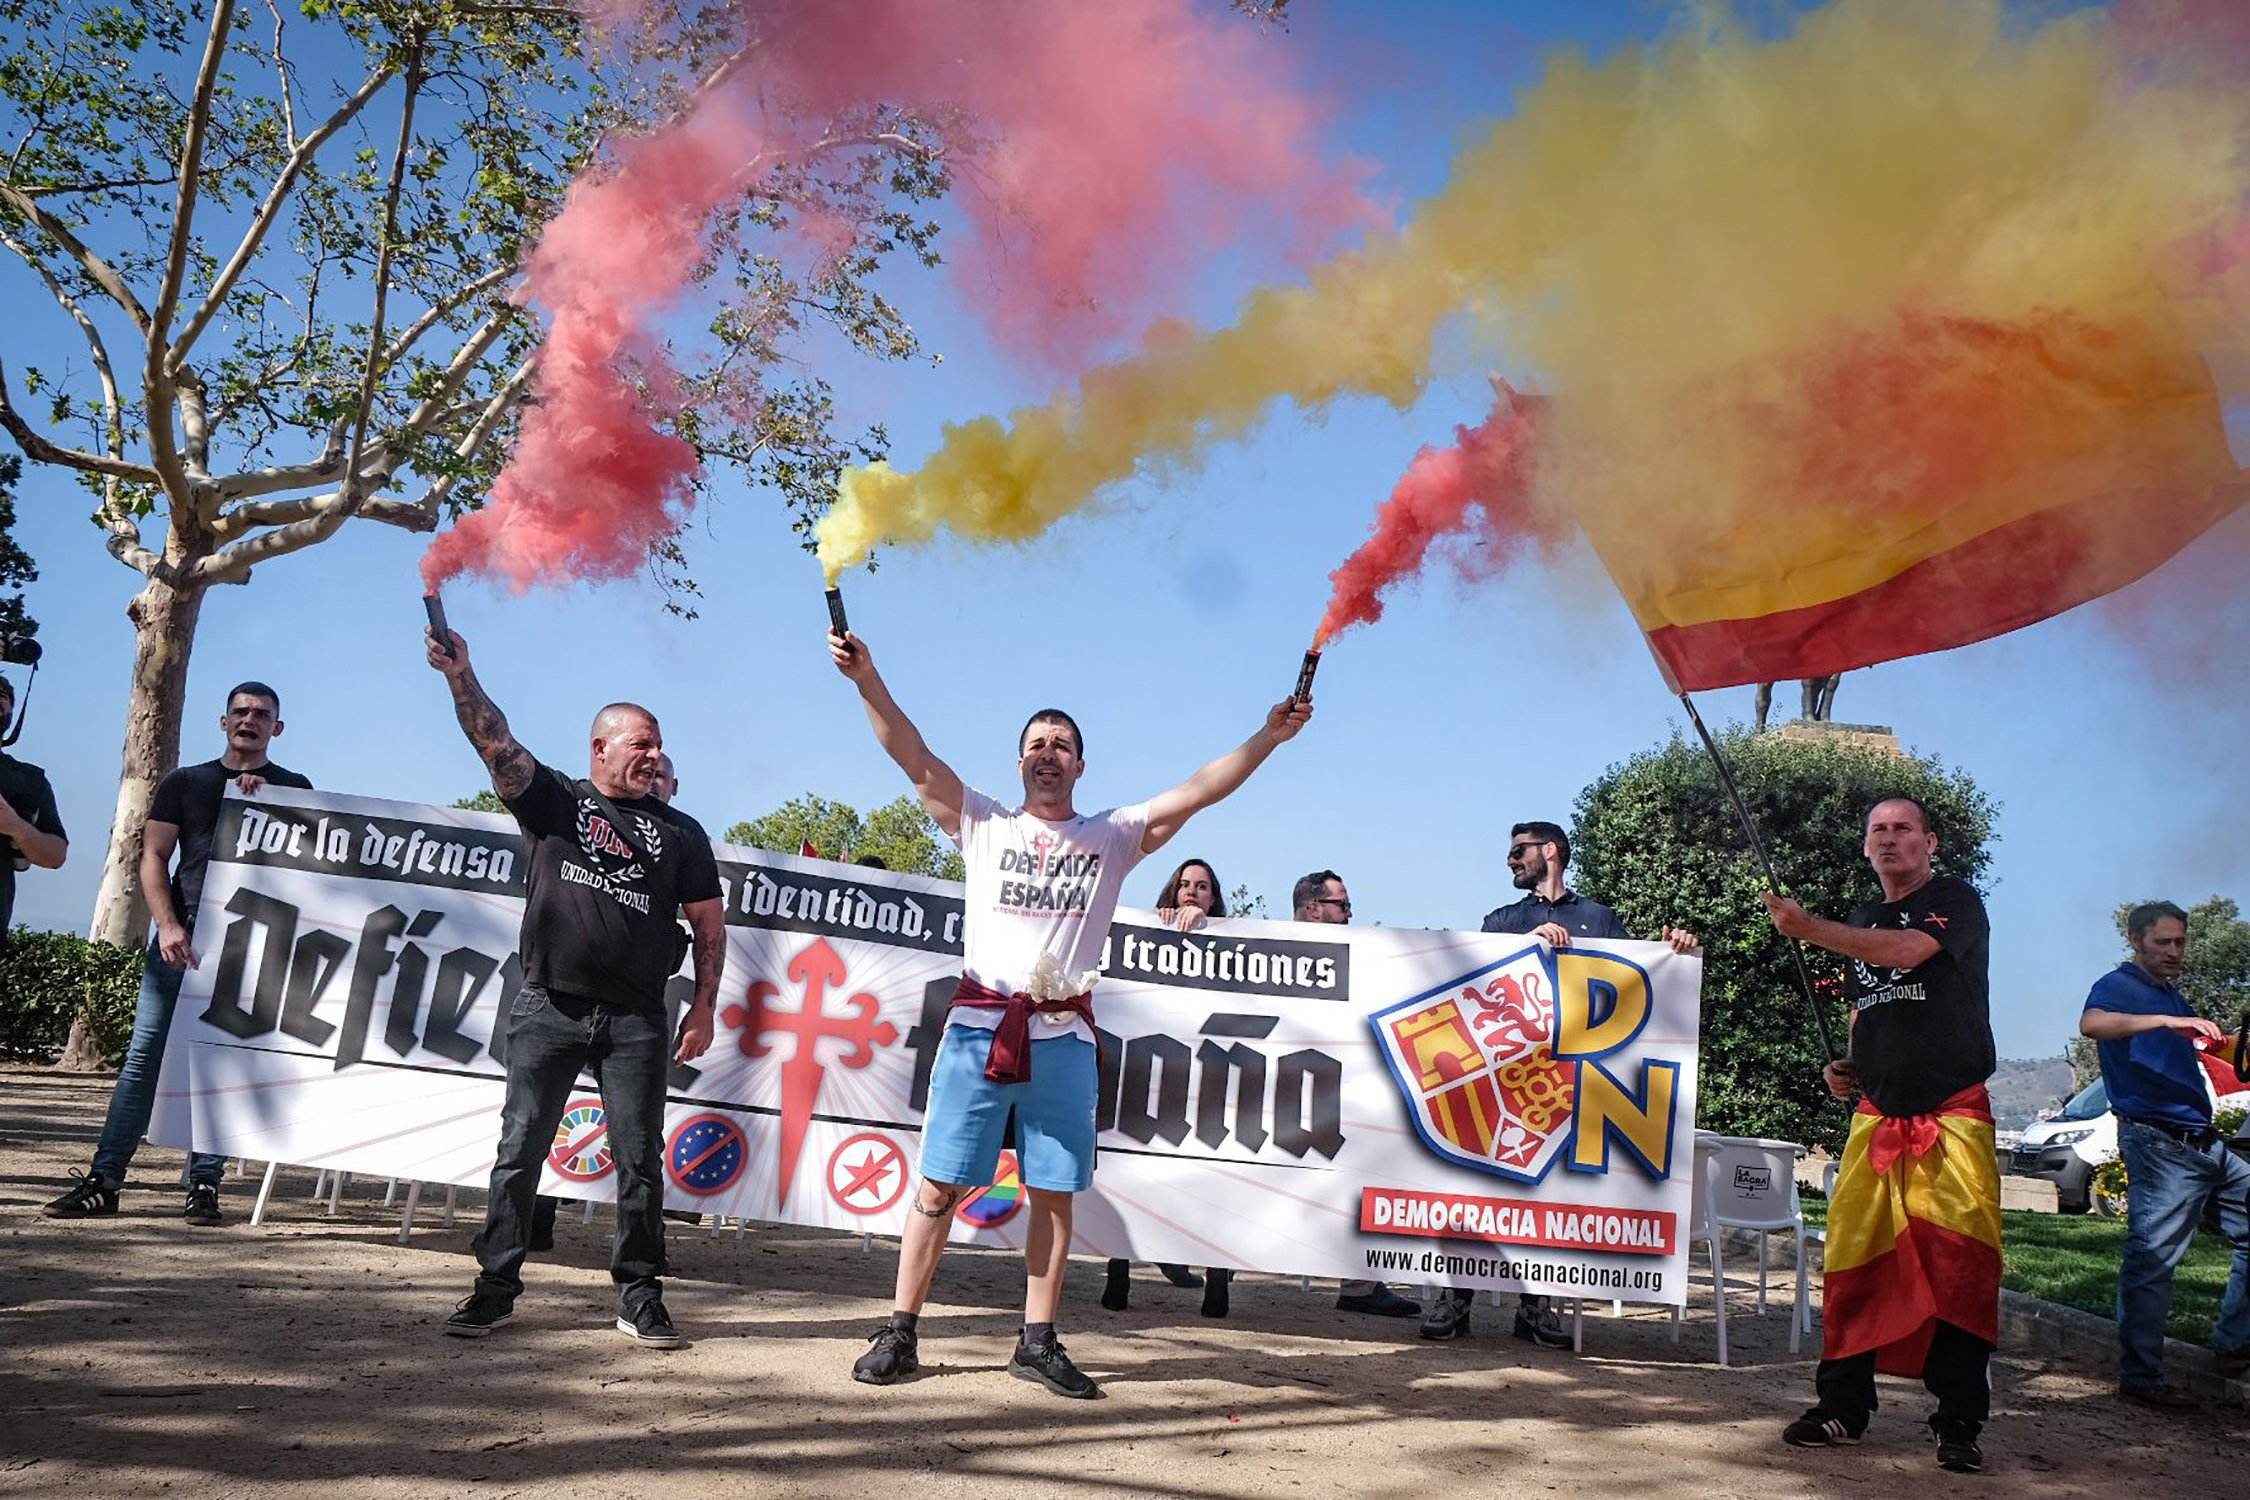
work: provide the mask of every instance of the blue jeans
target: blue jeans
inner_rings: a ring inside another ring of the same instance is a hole
[[[672,1043],[664,1015],[608,1009],[526,983],[513,998],[507,1034],[508,1058],[501,1133],[489,1185],[487,1221],[472,1246],[480,1267],[476,1291],[512,1304],[522,1291],[521,1269],[528,1252],[538,1184],[581,1070],[592,1072],[601,1100],[616,1176],[616,1226],[610,1270],[626,1317],[661,1294],[664,1269],[664,1121]]]
[[[120,1186],[151,1118],[167,1038],[185,972],[164,962],[154,942],[148,949],[130,1042],[115,1085],[92,1168],[94,1175]],[[222,1178],[226,1157],[190,1152],[189,1182],[216,1186]]]
[[[2232,1271],[2213,1332],[2212,1348],[2227,1353],[2250,1345],[2250,1217],[2245,1200],[2250,1193],[2250,1165],[2220,1142],[2199,1150],[2152,1127],[2128,1120],[2119,1121],[2119,1146],[2128,1177],[2128,1227],[2119,1271],[2117,1309],[2121,1353],[2120,1380],[2126,1386],[2143,1387],[2160,1383],[2163,1341],[2175,1270],[2187,1253],[2206,1203],[2216,1194],[2221,1229],[2234,1244]]]

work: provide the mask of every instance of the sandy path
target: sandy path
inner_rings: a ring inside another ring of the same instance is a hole
[[[118,1219],[54,1224],[35,1211],[91,1153],[108,1081],[0,1068],[0,1494],[316,1496],[323,1500],[429,1495],[832,1495],[891,1500],[885,1486],[911,1478],[917,1496],[1198,1497],[1509,1495],[1895,1495],[1905,1490],[2114,1499],[2123,1480],[2149,1493],[2231,1493],[2239,1478],[2240,1417],[2169,1419],[2118,1405],[2102,1372],[2002,1359],[1984,1477],[1938,1472],[1922,1424],[1931,1404],[1917,1386],[1886,1383],[1887,1408],[1862,1448],[1802,1454],[1777,1443],[1779,1425],[1809,1401],[1810,1361],[1786,1354],[1784,1315],[1758,1319],[1736,1270],[1735,1369],[1716,1368],[1705,1283],[1679,1346],[1662,1316],[1589,1317],[1584,1359],[1506,1339],[1504,1319],[1479,1305],[1477,1338],[1445,1346],[1418,1341],[1412,1323],[1336,1313],[1331,1292],[1265,1276],[1238,1279],[1229,1321],[1197,1317],[1197,1297],[1146,1275],[1127,1315],[1098,1308],[1099,1266],[1075,1265],[1063,1326],[1075,1358],[1109,1387],[1102,1402],[1067,1403],[1001,1374],[1021,1287],[1016,1263],[997,1254],[953,1252],[924,1325],[925,1379],[886,1391],[854,1386],[847,1368],[887,1309],[892,1260],[850,1238],[781,1228],[676,1237],[669,1305],[693,1344],[672,1353],[638,1350],[612,1331],[606,1229],[565,1213],[558,1253],[535,1266],[515,1324],[481,1343],[443,1338],[439,1324],[469,1280],[473,1208],[454,1229],[422,1228],[402,1247],[375,1191],[360,1186],[333,1220],[308,1199],[309,1173],[286,1174],[264,1227],[246,1225],[255,1180],[229,1180],[224,1228],[195,1231],[178,1220],[178,1152],[145,1150]]]

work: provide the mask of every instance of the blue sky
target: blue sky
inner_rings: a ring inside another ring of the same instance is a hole
[[[1089,739],[1088,804],[1145,797],[1241,739],[1289,686],[1338,564],[1416,447],[1484,414],[1483,367],[1465,346],[1412,412],[1352,401],[1316,417],[1285,409],[1195,473],[1131,485],[1027,547],[890,550],[877,573],[846,579],[852,618],[932,744],[972,781],[1004,793],[1024,712],[1051,701],[1077,712]],[[1178,842],[1280,908],[1296,875],[1326,865],[1345,874],[1364,922],[1465,927],[1510,894],[1501,860],[1511,821],[1558,816],[1601,770],[1682,726],[1625,609],[1583,551],[1471,586],[1439,573],[1328,653],[1313,728]],[[1994,1021],[2003,1056],[2055,1054],[2090,981],[2118,957],[2108,911],[2127,897],[2250,895],[2250,859],[2235,832],[2244,784],[2238,684],[2127,648],[2093,611],[2082,611],[1991,643],[1851,674],[1839,692],[1839,718],[1893,725],[1904,742],[1969,770],[2002,803],[1992,896]],[[656,708],[683,775],[682,803],[714,830],[810,790],[868,807],[904,790],[823,651],[820,581],[772,498],[736,486],[695,523],[690,554],[707,590],[700,621],[674,621],[644,584],[514,597],[480,585],[454,588],[448,607],[523,742],[566,768],[580,764],[590,709],[621,695]],[[208,599],[191,675],[187,761],[218,753],[216,716],[231,681],[257,675],[281,688],[288,729],[275,754],[326,788],[441,803],[484,785],[438,678],[422,664],[415,567],[423,540],[364,524]],[[1561,38],[1599,51],[1658,25],[1667,8],[1643,3],[1349,6],[1309,0],[1281,46],[1349,94],[1336,144],[1382,164],[1377,188],[1404,203],[1436,187],[1452,150],[1535,72],[1538,48]],[[139,581],[102,552],[83,494],[61,474],[31,468],[19,490],[19,534],[44,570],[30,597],[48,652],[19,755],[48,767],[74,842],[68,868],[23,877],[18,920],[84,930],[114,796],[131,641],[122,610]],[[899,288],[942,368],[829,365],[847,421],[886,421],[902,466],[930,450],[940,424],[1046,395],[1048,378],[997,359],[940,281]],[[62,362],[75,336],[10,266],[0,286],[25,313],[0,340],[10,364]],[[1257,269],[1224,263],[1179,293],[1176,311],[1222,317]],[[1747,717],[1751,691],[1711,695],[1708,718]],[[2123,603],[2162,606],[2169,578],[2159,573]],[[1149,901],[1163,872],[1149,869],[1127,895]]]

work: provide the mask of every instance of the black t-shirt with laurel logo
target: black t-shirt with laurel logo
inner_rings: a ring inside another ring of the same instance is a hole
[[[722,895],[711,843],[697,821],[653,798],[609,799],[629,825],[620,839],[589,785],[572,780],[541,763],[524,793],[507,804],[525,833],[527,880],[519,956],[525,982],[602,1006],[662,1014],[666,982],[677,967],[679,907]]]
[[[1855,1016],[1849,1048],[1865,1096],[1886,1116],[1929,1114],[1951,1095],[1989,1079],[1997,1064],[1989,1017],[1989,925],[1982,899],[1971,885],[1956,878],[1938,875],[1900,901],[1863,904],[1845,920],[1853,927],[1924,932],[1939,942],[1939,951],[1919,966],[1904,971],[1847,960],[1847,998]]]

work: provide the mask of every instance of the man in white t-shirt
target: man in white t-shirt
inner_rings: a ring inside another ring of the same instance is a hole
[[[928,746],[884,685],[864,641],[831,633],[828,644],[838,669],[857,686],[879,743],[906,774],[933,820],[961,847],[966,867],[963,975],[932,1072],[926,1109],[919,1184],[902,1238],[893,1316],[852,1368],[855,1381],[894,1384],[918,1370],[917,1324],[955,1209],[969,1193],[993,1180],[1007,1118],[1015,1112],[1020,1175],[1028,1197],[1026,1322],[1008,1372],[1071,1398],[1093,1398],[1100,1389],[1072,1363],[1053,1333],[1077,1193],[1092,1184],[1098,1070],[1090,994],[1124,878],[1139,860],[1168,842],[1193,814],[1230,795],[1282,743],[1295,736],[1311,716],[1310,704],[1288,699],[1272,708],[1257,733],[1174,788],[1148,801],[1089,815],[1076,812],[1072,792],[1084,768],[1083,739],[1071,716],[1053,708],[1034,712],[1018,739],[1023,805],[1011,808],[968,786]]]

